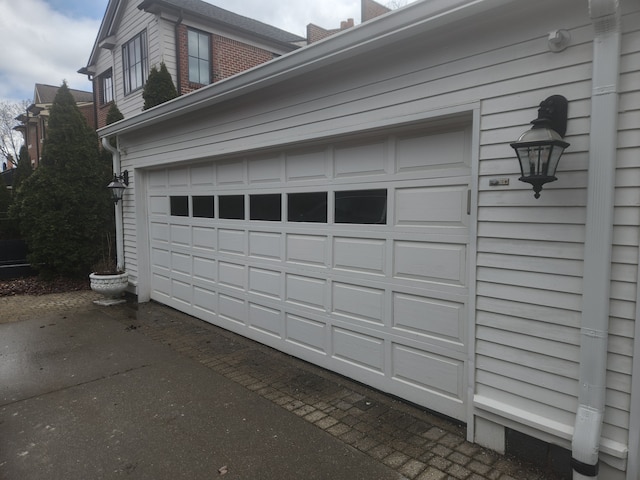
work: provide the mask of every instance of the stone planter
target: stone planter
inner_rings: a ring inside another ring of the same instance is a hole
[[[121,298],[128,285],[128,272],[118,274],[106,275],[93,273],[89,275],[91,288],[92,290],[105,296],[107,298],[93,301],[95,304],[107,306],[123,303],[126,301]]]

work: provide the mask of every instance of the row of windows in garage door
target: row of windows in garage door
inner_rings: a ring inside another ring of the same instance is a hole
[[[247,196],[249,206],[248,219],[259,221],[282,221],[282,203],[287,205],[286,218],[290,222],[328,223],[328,192],[306,192],[304,193],[233,195],[178,195],[170,197],[170,212],[172,216],[227,219],[232,220],[245,220],[247,216],[245,206]],[[387,189],[375,189],[370,190],[338,191],[333,193],[334,216],[333,221],[337,223],[360,224],[387,224]],[[216,200],[218,208],[216,216]]]

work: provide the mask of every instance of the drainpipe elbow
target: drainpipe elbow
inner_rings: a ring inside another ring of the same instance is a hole
[[[597,479],[599,467],[599,447],[602,424],[604,412],[586,405],[580,405],[577,412],[576,424],[572,444],[572,458],[571,463],[574,473],[573,480]]]

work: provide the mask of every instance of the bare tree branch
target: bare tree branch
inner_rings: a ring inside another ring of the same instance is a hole
[[[391,0],[386,3],[387,8],[394,10],[405,6],[408,4],[408,0]]]
[[[14,163],[18,163],[19,151],[24,142],[21,134],[13,129],[21,123],[16,120],[17,116],[26,112],[26,108],[32,103],[28,100],[24,100],[19,102],[13,102],[2,100],[0,102],[0,156],[6,159],[11,158]]]

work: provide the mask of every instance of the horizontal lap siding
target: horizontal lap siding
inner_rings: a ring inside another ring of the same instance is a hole
[[[614,255],[612,262],[611,302],[609,335],[608,377],[605,419],[603,435],[626,445],[628,436],[631,382],[636,314],[638,263],[640,212],[640,54],[640,15],[636,14],[624,20],[626,25],[634,25],[635,29],[625,34],[623,38],[620,74],[620,87],[618,129],[619,148],[617,162],[613,249],[627,249],[629,255]]]
[[[583,262],[587,191],[588,137],[591,83],[591,44],[586,38],[583,44],[573,44],[562,54],[540,53],[540,57],[561,60],[562,65],[549,75],[523,63],[517,71],[519,77],[509,78],[496,74],[503,84],[519,82],[520,91],[508,91],[483,99],[480,141],[476,323],[476,395],[513,409],[527,413],[546,425],[533,425],[550,432],[570,431],[577,406]],[[520,174],[517,160],[509,144],[530,127],[529,123],[536,115],[537,104],[551,94],[563,94],[569,101],[569,120],[566,140],[572,144],[561,161],[556,182],[545,185],[540,198],[536,200],[530,185],[518,181]],[[490,180],[508,178],[509,186],[490,186]]]
[[[519,170],[508,143],[528,128],[525,121],[535,118],[535,109],[528,108],[524,117],[515,107],[521,104],[514,95],[507,104],[501,98],[484,100],[482,112],[491,112],[482,118],[477,269],[477,394],[506,403],[571,428],[577,403],[584,231],[586,212],[590,95],[590,77],[560,75],[561,85],[538,93],[539,102],[549,93],[562,93],[570,100],[567,139],[571,145],[561,161],[556,182],[546,185],[539,200],[534,199],[529,185],[518,182]],[[638,64],[638,32],[630,32],[624,36],[623,46],[629,53],[622,58],[619,137],[622,148],[619,152],[615,199],[610,327],[606,408],[603,436],[624,445],[628,439],[630,392],[637,279],[640,159],[638,136],[640,101],[637,78]],[[510,187],[489,187],[489,179],[509,177]],[[568,56],[565,72],[579,73],[573,63],[578,57]],[[511,109],[501,113],[494,103],[504,108]],[[565,93],[567,84],[571,86],[570,96]]]

